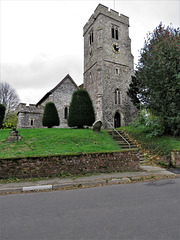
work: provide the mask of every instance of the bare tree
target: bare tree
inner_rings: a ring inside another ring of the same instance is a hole
[[[5,116],[6,117],[11,114],[14,114],[16,110],[19,103],[19,96],[17,94],[15,89],[11,87],[8,83],[4,82],[0,82],[0,104],[2,104],[4,105],[6,109]]]

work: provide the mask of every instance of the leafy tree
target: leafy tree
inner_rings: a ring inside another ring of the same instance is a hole
[[[131,80],[132,80],[129,86],[129,88],[127,93],[133,103],[137,108],[138,109],[140,109],[141,103],[140,96],[138,96],[138,94],[140,91],[140,85],[137,80],[133,75],[131,78]]]
[[[169,134],[180,135],[180,66],[180,32],[179,28],[174,30],[171,26],[166,28],[161,23],[153,32],[148,34],[147,39],[145,42],[144,47],[141,51],[141,55],[135,73],[135,77],[132,81],[129,88],[128,93],[132,100],[132,102],[138,106],[139,102],[144,106],[150,110],[155,116],[159,117],[161,123],[164,128],[165,133]]]
[[[74,127],[76,126],[79,128],[83,128],[84,125],[91,126],[95,121],[95,115],[93,106],[89,95],[87,91],[83,89],[76,90],[73,94],[69,110],[68,124],[70,127]]]
[[[17,123],[17,113],[16,112],[8,114],[8,117],[7,115],[4,121],[4,123],[8,125],[8,126],[12,126],[11,125],[15,127],[16,127]]]
[[[1,104],[0,105],[0,128],[2,128],[2,126],[5,114],[5,106]]]
[[[19,103],[19,98],[18,94],[17,94],[15,89],[11,87],[8,83],[4,82],[0,82],[0,104],[3,104],[5,106],[6,110],[5,114],[5,118],[7,118],[10,116],[8,115],[16,114],[16,109]]]
[[[43,126],[50,128],[54,126],[59,126],[60,124],[60,122],[57,110],[55,104],[52,102],[48,102],[45,107],[42,121]]]

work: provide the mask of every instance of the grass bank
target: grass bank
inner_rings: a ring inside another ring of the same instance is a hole
[[[85,153],[94,152],[98,152],[115,151],[120,150],[119,145],[103,130],[99,133],[94,132],[89,129],[63,129],[54,128],[50,129],[19,129],[19,134],[23,137],[22,141],[10,143],[6,143],[5,140],[8,136],[10,130],[0,129],[0,159],[7,158],[12,158],[34,156],[45,156],[50,155],[78,153],[84,152]]]
[[[144,148],[148,150],[152,153],[154,154],[158,154],[162,156],[165,155],[169,156],[172,150],[180,150],[180,137],[167,136],[153,137],[149,137],[144,131],[144,129],[139,126],[140,127],[126,126],[128,127],[123,127],[121,128],[122,130],[127,132],[130,136],[131,137],[136,140],[141,144],[142,148]]]

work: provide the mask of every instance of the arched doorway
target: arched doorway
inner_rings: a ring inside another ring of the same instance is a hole
[[[117,128],[121,126],[121,118],[119,113],[117,112],[116,111],[114,118],[114,128]]]

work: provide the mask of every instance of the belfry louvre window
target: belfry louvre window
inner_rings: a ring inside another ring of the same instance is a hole
[[[118,28],[114,26],[111,27],[111,32],[112,38],[118,40],[119,39],[118,34]]]
[[[91,45],[94,41],[93,29],[89,34],[89,44]]]
[[[119,98],[121,98],[120,94],[120,90],[118,89],[116,89],[115,92],[115,104],[120,104],[121,103],[121,99]]]

